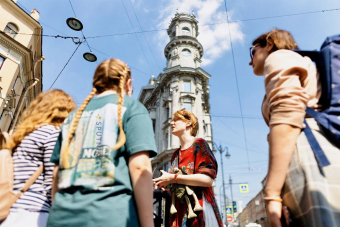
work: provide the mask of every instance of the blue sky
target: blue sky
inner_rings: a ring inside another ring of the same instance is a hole
[[[231,33],[235,63],[235,69],[231,50],[228,27],[226,16],[223,0],[132,0],[71,0],[76,14],[84,26],[83,31],[86,37],[130,33],[123,35],[108,36],[99,38],[88,38],[88,43],[100,62],[110,57],[122,59],[132,68],[133,85],[135,89],[133,97],[137,98],[141,87],[146,85],[151,75],[157,76],[165,66],[164,47],[169,40],[166,31],[168,25],[176,10],[189,12],[194,11],[200,26],[198,39],[204,47],[204,55],[202,68],[212,75],[210,81],[211,107],[214,141],[228,147],[232,158],[226,159],[223,155],[225,180],[227,184],[230,173],[234,182],[249,182],[250,192],[241,194],[237,185],[233,185],[234,200],[241,201],[243,208],[261,189],[261,181],[266,174],[268,158],[268,147],[266,139],[268,129],[261,117],[261,104],[264,94],[263,77],[254,76],[249,65],[249,48],[254,38],[274,28],[290,30],[301,49],[318,49],[326,36],[339,33],[337,21],[340,21],[340,10],[317,12],[323,10],[340,9],[340,0],[297,0],[293,1],[271,0],[247,0],[227,1]],[[79,105],[91,90],[93,74],[97,64],[85,61],[81,55],[90,49],[84,42],[80,47],[53,87],[62,89],[72,95]],[[53,1],[20,0],[17,2],[29,10],[36,8],[39,12],[44,34],[53,35],[82,36],[81,32],[75,32],[67,27],[66,18],[75,16],[68,0]],[[44,91],[49,88],[77,46],[69,39],[43,37],[43,54],[46,58],[43,63],[43,79]],[[219,189],[222,181],[221,166],[216,183],[217,200],[221,201]],[[216,159],[220,162],[220,154],[216,154]],[[230,196],[229,187],[225,193]],[[243,125],[240,106],[242,109]]]

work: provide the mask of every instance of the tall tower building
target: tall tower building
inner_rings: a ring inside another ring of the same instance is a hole
[[[152,160],[153,168],[169,171],[171,155],[180,145],[179,139],[172,135],[170,123],[174,112],[184,108],[192,112],[197,116],[199,124],[198,138],[204,138],[209,144],[212,149],[213,144],[209,100],[209,82],[210,74],[203,70],[200,66],[203,53],[203,46],[197,41],[198,31],[198,22],[194,14],[182,13],[176,13],[174,19],[173,17],[167,31],[170,39],[164,50],[164,54],[167,61],[167,65],[163,72],[159,74],[157,78],[151,77],[148,84],[143,87],[139,95],[139,101],[145,105],[149,112],[152,120],[155,133],[156,144],[158,149],[158,156]]]

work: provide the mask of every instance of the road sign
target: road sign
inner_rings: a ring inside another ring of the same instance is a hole
[[[240,189],[240,192],[243,193],[248,193],[249,191],[249,189],[248,184],[241,184],[239,185]]]
[[[231,206],[227,206],[226,209],[226,215],[233,215],[233,207]]]
[[[228,215],[227,218],[227,222],[232,222],[233,221],[233,217]]]

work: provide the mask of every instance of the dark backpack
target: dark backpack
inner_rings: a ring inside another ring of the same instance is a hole
[[[340,35],[334,35],[326,38],[319,51],[305,51],[297,50],[295,51],[303,56],[307,56],[311,58],[311,60],[315,62],[317,69],[320,75],[320,80],[322,88],[321,96],[319,100],[322,110],[318,112],[311,108],[307,107],[306,113],[315,119],[319,123],[325,134],[328,140],[332,142],[336,146],[340,148]],[[330,164],[312,133],[310,127],[306,123],[305,133],[318,161],[318,164],[322,167]]]

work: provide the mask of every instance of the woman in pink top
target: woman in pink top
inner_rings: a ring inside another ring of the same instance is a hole
[[[268,136],[269,148],[269,165],[265,189],[265,198],[269,223],[271,227],[282,226],[280,218],[283,224],[287,224],[290,220],[294,226],[320,227],[325,226],[340,226],[340,173],[340,151],[326,139],[323,132],[314,119],[308,117],[307,122],[326,155],[331,162],[330,166],[319,169],[313,153],[303,132],[304,126],[305,110],[307,106],[319,110],[318,102],[321,90],[315,65],[308,57],[304,57],[292,51],[299,48],[290,33],[283,30],[275,29],[260,36],[254,40],[250,49],[251,61],[249,65],[253,66],[254,75],[264,75],[265,89],[266,91],[262,106],[262,113],[265,120],[270,129]],[[287,209],[282,207],[282,199]]]

